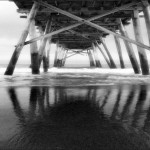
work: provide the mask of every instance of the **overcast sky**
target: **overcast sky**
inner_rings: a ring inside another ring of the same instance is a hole
[[[15,47],[14,47],[17,43],[20,36],[24,28],[24,25],[26,21],[26,19],[21,19],[19,14],[17,13],[17,9],[16,5],[12,2],[6,1],[2,1],[0,0],[0,44],[0,63],[8,63],[10,59]],[[115,45],[114,40],[112,36],[107,36],[106,41],[108,47],[112,54],[112,55],[116,61],[118,61],[118,57]],[[19,63],[23,63],[30,62],[30,53],[29,46],[25,46],[21,53],[18,64]],[[141,24],[144,43],[148,45],[147,31],[146,28],[145,23],[143,18],[141,18]],[[134,39],[134,35],[132,25],[131,25],[127,27],[130,38]],[[128,58],[125,47],[124,48],[124,44],[121,40],[121,42],[123,53],[125,60],[128,60]],[[88,59],[87,56],[83,57],[84,56],[81,57],[77,56],[79,57],[73,57],[72,56],[72,60],[81,59],[81,61],[83,61],[87,62]],[[137,50],[135,45],[134,48],[134,49],[137,55]],[[54,52],[55,48],[53,45],[52,50],[54,54]],[[103,61],[103,59],[100,54],[99,56]],[[71,59],[70,57],[68,60],[69,62]],[[54,57],[53,53],[52,56],[53,57]],[[150,56],[149,54],[148,58]]]

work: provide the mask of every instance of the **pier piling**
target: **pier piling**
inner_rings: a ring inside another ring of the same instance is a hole
[[[63,66],[65,66],[67,56],[68,50],[65,50],[64,57],[62,63]]]
[[[61,46],[59,49],[59,52],[57,56],[56,67],[62,67],[62,62],[63,52],[63,48]]]
[[[43,53],[43,58],[42,56],[43,62],[43,68],[44,72],[47,72],[48,70],[48,64],[47,59],[47,55],[46,48]]]
[[[112,68],[117,68],[115,63],[110,53],[104,40],[101,36],[100,39],[100,40],[108,56],[111,67]]]
[[[32,74],[39,74],[40,70],[39,72],[39,58],[38,51],[37,42],[33,42],[35,43],[31,43],[30,46],[31,60],[31,64]],[[34,18],[31,22],[29,36],[30,34],[30,39],[37,37],[36,36],[35,22]]]
[[[120,40],[118,37],[114,36],[114,38],[116,45],[117,50],[119,57],[120,65],[123,70],[125,67],[125,65],[123,59],[121,47]]]
[[[134,30],[136,42],[137,41],[141,43],[143,43],[142,35],[140,25],[139,14],[138,10],[134,10],[133,17],[132,16]],[[140,62],[142,73],[144,75],[148,75],[149,73],[149,68],[146,54],[145,49],[144,49],[141,47],[137,46],[139,56]]]
[[[45,49],[48,38],[43,38],[41,41],[41,42],[39,50],[39,68],[43,59],[43,56]],[[48,20],[45,28],[44,35],[49,33],[51,30],[52,20],[52,16],[50,16]]]
[[[102,66],[98,57],[97,49],[96,48],[94,43],[92,44],[93,50],[93,52],[95,60],[96,67],[97,67],[101,68]]]
[[[47,54],[47,67],[50,68],[50,57],[51,45],[51,38],[50,38],[48,43]]]
[[[95,67],[95,64],[93,56],[90,49],[89,51],[88,49],[88,55],[90,63],[90,67]]]
[[[99,45],[97,41],[96,42],[97,47],[103,56],[106,62],[111,69],[111,65],[110,62],[105,54],[102,49]]]
[[[150,44],[150,4],[149,6],[148,0],[142,0],[142,2],[143,6],[142,4],[144,16],[147,29],[148,39],[149,37],[149,46]]]
[[[59,42],[57,40],[55,53],[54,63],[54,67],[58,66],[57,65],[57,60],[59,49]]]
[[[135,54],[133,50],[133,48],[131,44],[131,43],[128,42],[124,40],[124,43],[126,47],[129,58],[131,62],[131,64],[135,73],[135,74],[139,74],[140,72],[140,68],[138,64],[138,62],[136,58]],[[119,28],[120,32],[123,36],[128,37],[128,33],[126,31],[122,23],[121,19],[118,20],[120,24],[119,23]]]
[[[27,23],[23,32],[16,47],[14,52],[9,63],[7,68],[5,72],[5,75],[12,75],[14,71],[16,64],[20,55],[22,48],[23,50],[24,44],[25,42],[29,32],[30,26],[32,21],[35,17],[39,6],[36,1],[35,3],[34,1],[34,3],[30,12],[27,19]]]

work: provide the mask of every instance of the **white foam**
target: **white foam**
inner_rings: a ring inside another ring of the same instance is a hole
[[[133,69],[114,69],[102,68],[104,69],[100,68],[92,68],[94,69],[89,68],[75,69],[59,68],[61,69],[57,68],[52,68],[48,70],[50,71],[48,72],[59,73],[98,73],[109,74],[107,73],[112,74],[134,74]]]
[[[106,69],[96,68],[92,69],[88,68],[77,69],[57,68],[53,68],[49,69],[48,73],[42,73],[42,68],[41,70],[41,74],[37,75],[33,75],[31,74],[31,70],[30,68],[24,69],[26,68],[16,68],[14,73],[13,76],[7,76],[3,75],[4,73],[5,68],[4,68],[0,70],[1,73],[0,78],[0,87],[3,86],[98,86],[122,84],[150,84],[150,75],[146,76],[144,76],[140,74],[134,74],[133,69]]]

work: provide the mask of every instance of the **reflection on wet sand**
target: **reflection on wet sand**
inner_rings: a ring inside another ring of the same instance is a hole
[[[15,88],[8,89],[9,96],[13,106],[14,112],[18,119],[18,130],[14,136],[9,139],[9,144],[7,144],[7,149],[48,149],[53,150],[57,149],[72,150],[100,150],[98,149],[117,150],[146,150],[150,149],[148,146],[150,130],[150,107],[147,107],[150,98],[148,92],[150,87],[144,85],[140,86],[127,86],[127,85],[113,88],[99,87],[82,87],[77,88],[57,87],[53,88],[45,87],[31,87],[28,111],[26,112],[22,109]],[[138,132],[135,128],[143,130]],[[145,130],[148,134],[143,134]]]

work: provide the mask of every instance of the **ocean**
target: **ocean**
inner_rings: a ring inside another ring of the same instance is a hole
[[[124,69],[92,68],[50,68],[47,73],[43,73],[42,68],[40,75],[32,75],[29,67],[21,65],[16,68],[13,76],[7,76],[3,75],[5,71],[5,65],[1,65],[0,68],[0,149],[17,150],[46,150],[44,149],[53,150],[121,150],[150,150],[150,76],[135,75],[131,68]]]

